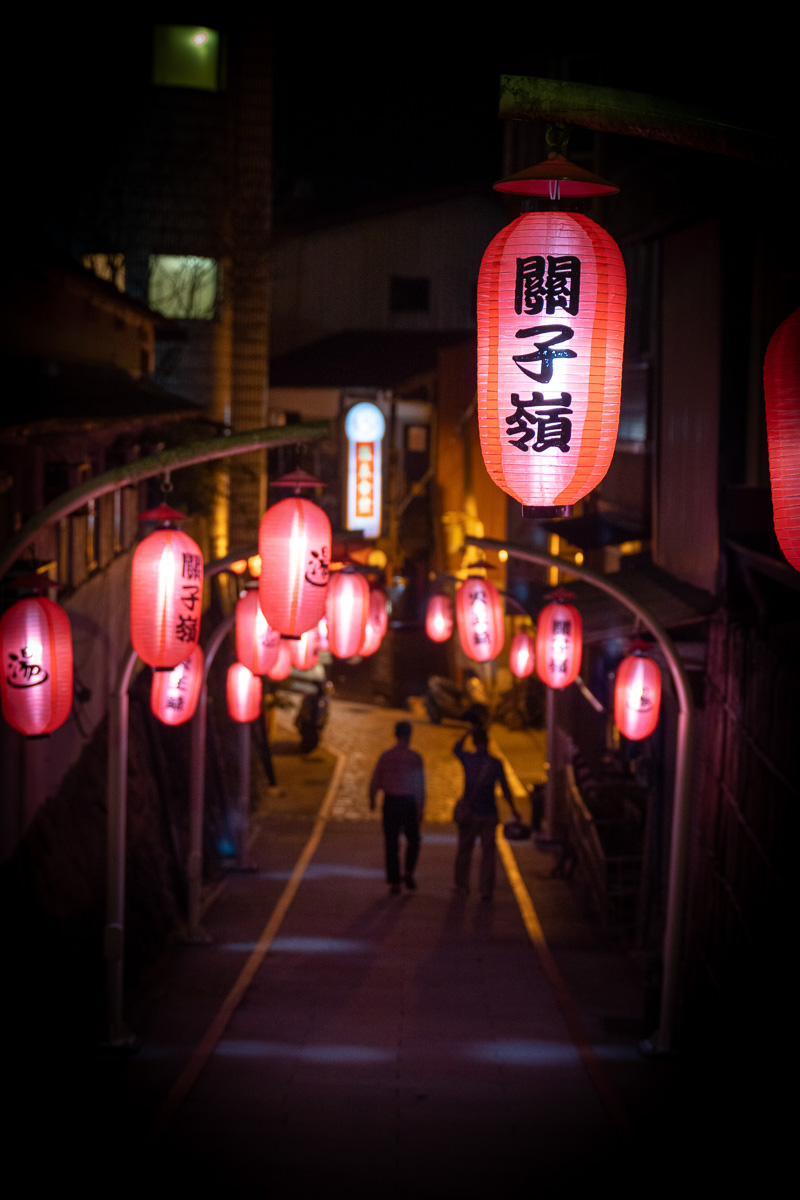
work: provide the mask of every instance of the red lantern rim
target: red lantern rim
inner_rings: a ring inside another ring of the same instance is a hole
[[[156,507],[139,514],[138,520],[143,521],[150,521],[163,522],[169,524],[186,522],[189,518],[184,514],[163,503]]]
[[[270,486],[281,488],[286,488],[299,489],[305,487],[323,487],[327,486],[323,480],[318,479],[305,470],[299,468],[271,482]]]
[[[611,195],[619,192],[619,188],[600,177],[571,162],[561,155],[553,153],[544,161],[502,179],[493,185],[494,190],[509,194],[541,197],[555,200],[563,198],[576,198],[600,195]]]

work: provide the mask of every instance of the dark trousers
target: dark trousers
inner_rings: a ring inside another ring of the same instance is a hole
[[[497,822],[496,814],[483,815],[470,815],[458,823],[458,845],[455,866],[455,885],[460,888],[466,888],[468,884],[472,852],[476,839],[480,839],[482,850],[480,869],[480,890],[482,895],[491,895],[494,890],[496,858],[495,838]]]
[[[399,884],[401,879],[399,860],[399,838],[402,830],[406,838],[404,878],[412,878],[419,853],[420,840],[419,821],[416,800],[412,795],[385,795],[383,806],[383,824],[385,848],[387,880],[390,885]]]

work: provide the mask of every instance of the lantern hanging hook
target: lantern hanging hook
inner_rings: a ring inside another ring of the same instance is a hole
[[[569,129],[564,125],[557,123],[548,126],[545,137],[547,145],[550,149],[550,158],[559,155],[566,157],[566,153],[569,139]]]
[[[174,486],[171,480],[171,471],[168,467],[163,473],[160,480],[160,488],[162,495],[166,496],[174,490]]]

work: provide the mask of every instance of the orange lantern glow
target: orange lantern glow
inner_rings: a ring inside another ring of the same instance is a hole
[[[262,570],[259,580],[259,593],[262,610],[269,624],[287,636],[295,637],[316,626],[325,611],[328,584],[331,541],[331,523],[321,508],[303,497],[292,496],[277,503],[267,510],[261,521],[259,535],[259,550],[262,561]]]
[[[202,687],[204,668],[204,655],[200,646],[196,646],[190,657],[170,671],[153,671],[151,687],[151,711],[163,723],[169,726],[177,726],[190,720],[195,712]]]
[[[230,717],[238,723],[247,723],[256,719],[261,712],[262,689],[262,679],[248,670],[243,664],[236,662],[229,667],[227,678],[227,704]]]
[[[447,595],[437,594],[430,597],[427,605],[425,627],[427,636],[433,641],[439,643],[447,641],[451,636],[453,628],[453,609],[451,600]]]
[[[625,271],[619,247],[603,229],[584,215],[560,212],[525,213],[496,236],[484,254],[478,283],[478,412],[482,451],[488,472],[496,484],[521,503],[526,516],[567,515],[572,505],[594,488],[607,472],[615,446],[619,414],[626,291]]]
[[[235,638],[237,659],[254,674],[261,676],[266,675],[276,659],[280,637],[279,632],[268,624],[261,610],[258,591],[250,588],[240,597],[235,609]]]
[[[660,669],[653,659],[645,655],[635,653],[626,657],[617,668],[614,699],[614,719],[621,733],[630,740],[641,740],[651,735],[657,726],[660,708],[662,684]]]
[[[540,678],[549,686],[556,689],[565,688],[577,678],[580,668],[582,653],[582,621],[579,611],[573,606],[559,600],[545,606],[540,613],[537,622],[536,653],[536,670]]]
[[[270,679],[275,682],[279,682],[288,678],[292,670],[292,658],[290,648],[290,642],[282,639],[279,643],[276,657],[272,667],[268,670],[267,674]]]
[[[483,662],[495,658],[502,650],[504,643],[504,622],[503,603],[498,591],[490,580],[479,577],[472,577],[465,580],[456,594],[456,616],[460,643],[465,654],[474,661]]]
[[[514,676],[521,679],[529,676],[534,672],[535,658],[535,645],[533,637],[527,631],[518,631],[513,637],[510,650],[510,668]]]
[[[800,308],[781,324],[771,338],[765,357],[764,380],[769,457],[775,531],[781,548],[788,561],[796,570],[800,570]]]
[[[370,601],[368,584],[361,575],[348,571],[337,571],[331,578],[326,614],[327,618],[329,649],[334,656],[343,659],[349,659],[357,654],[363,641]]]
[[[42,596],[20,599],[6,611],[0,621],[0,643],[2,647],[3,671],[0,677],[3,716],[11,727],[28,736],[49,734],[64,724],[71,712],[73,693],[73,651],[70,621],[65,611],[56,603]]]
[[[294,667],[301,671],[311,670],[317,664],[319,653],[319,635],[318,626],[302,634],[300,638],[286,643],[289,648],[291,662]]]
[[[199,640],[202,606],[204,569],[202,552],[196,542],[184,532],[176,528],[166,527],[154,531],[139,544],[134,555],[132,567],[130,616],[131,640],[134,650],[145,663],[155,668],[172,668],[187,659]],[[181,516],[164,506],[144,516],[159,514],[159,518],[168,519]]]

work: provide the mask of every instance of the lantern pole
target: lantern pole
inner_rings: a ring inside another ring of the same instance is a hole
[[[672,640],[653,615],[636,600],[607,578],[581,565],[570,564],[569,572],[610,595],[639,618],[655,637],[669,667],[679,706],[674,775],[670,857],[668,882],[666,924],[662,949],[663,977],[658,1029],[640,1046],[643,1053],[664,1054],[673,1051],[680,991],[684,932],[687,899],[691,761],[694,735],[694,706],[687,675]],[[480,538],[466,534],[465,543],[487,550],[505,550],[512,557],[546,567],[563,567],[563,560],[545,553],[499,540]]]
[[[189,843],[187,863],[187,916],[188,922],[187,941],[199,944],[208,944],[209,939],[200,926],[201,908],[203,845],[203,834],[207,716],[207,684],[210,668],[220,647],[235,621],[235,613],[231,613],[215,628],[205,653],[203,677],[197,709],[191,723],[190,806],[189,823]],[[206,574],[216,574],[222,567],[215,562]],[[229,559],[224,559],[224,564],[229,565]]]
[[[107,835],[107,911],[104,942],[107,993],[108,1045],[118,1049],[132,1048],[136,1039],[124,1024],[122,1015],[123,997],[126,833],[129,708],[128,691],[137,656],[130,643],[120,665],[115,689],[109,699],[109,717],[107,783],[108,826]]]

